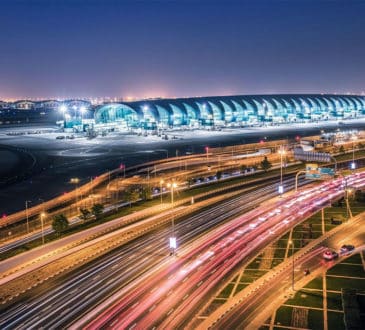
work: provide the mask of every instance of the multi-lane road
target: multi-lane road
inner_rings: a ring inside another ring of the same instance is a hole
[[[164,263],[173,265],[178,257],[170,257],[167,243],[171,228],[166,228],[157,232],[153,232],[137,239],[129,244],[101,258],[95,262],[73,273],[71,277],[59,280],[50,281],[40,288],[37,295],[27,297],[3,310],[0,319],[0,327],[4,329],[10,329],[17,327],[25,329],[38,328],[42,326],[46,328],[54,328],[67,326],[88,310],[92,310],[96,305],[106,297],[128,285],[152,270]],[[179,243],[182,247],[187,243],[202,236],[205,232],[231,218],[248,211],[276,194],[277,184],[270,184],[265,187],[235,198],[204,210],[184,221],[176,224],[175,228]],[[293,186],[293,179],[287,184]]]
[[[266,205],[251,211],[220,227],[216,230],[208,234],[196,244],[179,256],[175,262],[167,264],[151,273],[149,277],[138,283],[133,283],[128,291],[113,305],[105,310],[89,324],[88,329],[108,328],[119,329],[131,328],[142,329],[158,327],[163,328],[179,328],[185,326],[215,286],[241,262],[249,257],[271,241],[274,234],[283,234],[290,227],[302,221],[332,201],[344,195],[345,180],[340,178],[303,191],[283,199],[274,204]],[[346,185],[355,188],[362,188],[365,184],[365,172],[348,177]],[[88,317],[95,318],[95,310]]]
[[[212,329],[257,329],[269,318],[273,311],[281,305],[288,297],[290,293],[296,293],[292,290],[299,290],[313,278],[327,271],[327,269],[342,261],[354,253],[362,251],[365,247],[365,229],[363,225],[364,215],[357,216],[357,218],[346,223],[324,236],[314,241],[305,248],[297,252],[294,257],[281,264],[231,299],[229,302],[221,307],[206,319],[199,327],[201,329],[211,328]],[[329,247],[339,252],[341,245],[350,243],[358,247],[351,253],[340,254],[340,258],[330,261],[323,260],[322,254]],[[303,271],[307,269],[310,270],[311,276],[307,276]]]
[[[167,244],[168,238],[171,234],[171,228],[166,228],[141,237],[75,272],[66,278],[47,282],[37,293],[9,306],[3,310],[0,319],[0,328],[5,329],[62,328],[75,323],[72,327],[77,328],[87,323],[90,329],[102,327],[127,328],[133,327],[143,329],[156,326],[164,328],[178,328],[186,324],[220,281],[234,270],[237,265],[252,258],[267,244],[290,228],[332,201],[344,195],[345,184],[343,179],[337,179],[302,191],[269,203],[264,201],[276,194],[277,185],[273,184],[204,210],[184,221],[176,224],[175,231],[180,247],[177,256],[170,256]],[[346,186],[359,187],[365,186],[365,172],[348,177]],[[95,307],[104,300],[102,307]],[[112,301],[111,307],[105,307]],[[234,221],[226,221],[235,217]]]

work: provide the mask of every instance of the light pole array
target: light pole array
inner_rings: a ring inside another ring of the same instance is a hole
[[[175,255],[176,251],[177,245],[176,239],[174,225],[175,227],[174,220],[174,215],[172,215],[172,224],[171,222],[172,227],[171,231],[172,231],[171,235],[169,239],[169,244],[171,251],[171,255]],[[177,188],[177,182],[167,183],[167,187],[170,188],[171,194],[171,201],[172,209],[174,206],[174,189]]]

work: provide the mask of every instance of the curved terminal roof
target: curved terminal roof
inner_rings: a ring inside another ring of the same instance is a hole
[[[155,99],[131,102],[113,103],[107,103],[96,108],[94,117],[96,124],[118,123],[133,127],[150,124],[170,126],[193,125],[215,125],[240,124],[260,122],[293,122],[307,120],[323,120],[345,118],[355,118],[365,114],[365,97],[354,95],[308,94],[281,94],[277,95],[245,95],[200,97],[168,99]]]

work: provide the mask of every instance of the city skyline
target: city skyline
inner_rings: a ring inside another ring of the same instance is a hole
[[[97,0],[85,1],[77,0],[55,1],[35,0],[25,1],[21,0],[11,1],[5,0],[0,3],[0,10],[5,13],[0,28],[5,32],[0,37],[0,43],[5,52],[0,61],[0,99],[63,98],[92,98],[108,96],[138,99],[160,97],[178,97],[243,94],[316,93],[360,94],[364,92],[364,67],[360,64],[365,54],[365,46],[359,41],[364,39],[365,23],[361,18],[365,3],[337,1],[332,2],[322,1],[260,1],[256,2],[220,1],[102,1]]]

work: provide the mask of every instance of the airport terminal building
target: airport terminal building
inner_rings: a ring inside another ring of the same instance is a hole
[[[157,130],[187,128],[197,128],[206,129],[224,127],[237,127],[259,125],[272,125],[284,123],[314,122],[318,121],[352,119],[365,116],[365,96],[355,95],[304,94],[288,94],[284,95],[246,95],[201,97],[166,99],[152,99],[129,102],[107,102],[97,106],[86,100],[47,100],[34,102],[25,100],[8,103],[0,101],[0,123],[6,122],[16,118],[16,122],[28,122],[42,119],[69,128],[85,129],[92,126],[95,130],[106,130],[125,131],[138,129],[149,130]]]
[[[361,117],[365,115],[365,97],[352,95],[314,95],[304,94],[302,95],[248,95],[186,98],[146,100],[142,101],[104,104],[95,109],[94,118],[96,127],[111,127],[123,130],[138,127],[148,129],[187,127],[195,128],[247,126],[251,125],[318,121],[327,120],[336,120]]]

